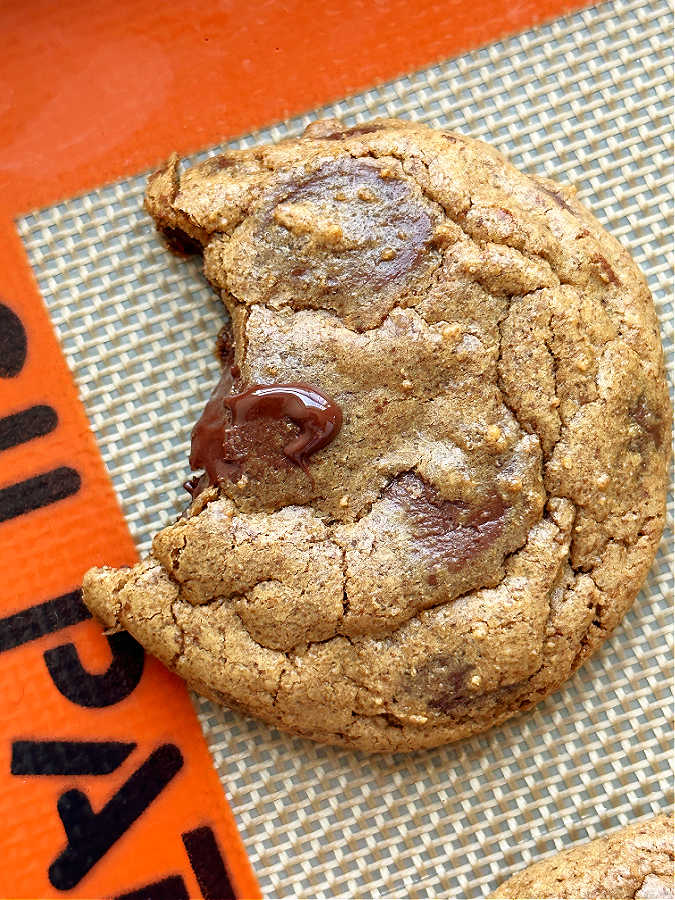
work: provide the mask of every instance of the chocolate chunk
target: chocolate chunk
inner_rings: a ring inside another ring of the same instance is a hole
[[[175,255],[181,258],[185,258],[202,252],[202,245],[195,239],[179,228],[175,227],[163,227],[160,232],[168,249]]]
[[[342,424],[342,413],[340,407],[317,389],[306,384],[252,385],[241,393],[233,394],[232,389],[239,372],[238,366],[228,366],[224,371],[192,433],[190,466],[193,470],[204,468],[205,475],[186,482],[184,486],[194,497],[209,484],[216,484],[225,479],[235,480],[242,474],[244,461],[252,454],[267,460],[278,458],[280,448],[289,461],[299,467],[311,478],[308,466],[308,458],[336,438]],[[298,427],[299,433],[288,442],[287,421]]]
[[[302,178],[295,173],[276,193],[258,220],[259,241],[253,256],[246,256],[233,282],[240,296],[246,294],[252,302],[287,302],[298,308],[328,308],[366,322],[379,318],[397,298],[410,292],[431,268],[438,256],[432,240],[437,211],[392,163],[343,157],[325,163],[316,171]],[[263,282],[256,273],[262,272],[272,274]]]
[[[307,462],[309,456],[323,448],[335,438],[342,425],[342,412],[338,405],[315,388],[305,384],[288,384],[284,385],[253,385],[242,393],[224,398],[225,405],[231,410],[233,428],[241,427],[246,422],[260,418],[289,419],[301,428],[300,434],[284,446],[284,452],[289,459],[309,474]]]
[[[635,436],[631,442],[630,449],[644,452],[647,448],[647,440],[651,441],[655,447],[660,448],[663,442],[664,423],[662,416],[653,410],[649,405],[644,395],[641,395],[629,412],[629,417],[639,430],[639,435]]]
[[[433,229],[429,213],[413,194],[410,184],[405,180],[388,174],[388,168],[349,158],[327,163],[306,181],[288,191],[282,201],[289,213],[283,225],[285,230],[309,235],[320,250],[329,250],[334,255],[326,270],[328,293],[339,293],[368,285],[370,289],[379,289],[390,282],[400,280],[415,267],[426,245],[431,241]],[[309,220],[300,220],[294,229],[293,209],[300,205],[309,211]],[[310,265],[303,275],[315,278],[317,274]]]
[[[224,402],[225,398],[231,394],[234,383],[234,376],[230,367],[226,367],[211,395],[201,416],[192,431],[189,463],[192,470],[204,469],[206,478],[191,479],[183,486],[195,497],[209,484],[216,484],[223,479],[237,477],[241,472],[240,459],[236,457],[229,459],[225,458],[225,431],[229,419]]]
[[[467,562],[486,550],[500,535],[506,523],[507,506],[502,498],[495,493],[478,506],[472,506],[460,500],[443,499],[437,490],[412,473],[407,473],[394,481],[385,494],[404,508],[409,519],[412,536],[448,571],[457,571]]]
[[[183,487],[192,497],[194,499],[206,489],[210,484],[208,476],[204,473],[200,476],[194,476],[184,482]],[[187,518],[187,512],[182,515]]]
[[[429,707],[447,715],[451,713],[457,705],[469,699],[471,693],[468,687],[468,675],[475,668],[464,661],[454,656],[442,654],[430,658],[424,666],[418,669],[412,680],[414,691],[427,699]]]

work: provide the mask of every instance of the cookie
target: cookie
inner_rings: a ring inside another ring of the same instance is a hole
[[[493,897],[515,900],[530,898],[593,898],[597,900],[601,898],[675,898],[674,876],[673,819],[665,815],[660,815],[650,820],[624,828],[609,835],[550,857],[526,868],[501,885]]]
[[[333,120],[313,123],[299,139],[219,155],[181,173],[176,156],[149,179],[145,206],[168,240],[203,251],[205,275],[223,298],[232,327],[219,341],[224,373],[192,434],[192,505],[182,518],[157,533],[150,557],[131,569],[92,569],[84,579],[84,601],[106,627],[126,629],[200,693],[292,733],[376,752],[436,746],[480,732],[529,707],[560,686],[615,628],[634,600],[658,546],[664,518],[670,415],[658,327],[648,285],[627,253],[576,200],[572,189],[519,173],[496,150],[461,135],[388,119],[348,128]]]

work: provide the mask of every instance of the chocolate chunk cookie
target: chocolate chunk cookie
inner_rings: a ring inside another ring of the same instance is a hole
[[[572,189],[522,174],[493,149],[467,137],[399,121],[383,120],[349,129],[336,121],[314,122],[300,139],[220,155],[181,173],[176,157],[148,181],[146,208],[169,239],[203,250],[205,275],[220,293],[231,318],[231,332],[220,339],[223,375],[192,436],[192,504],[184,517],[157,533],[150,557],[131,569],[92,569],[84,581],[85,602],[107,628],[125,628],[200,693],[296,734],[374,751],[408,750],[458,740],[503,721],[554,691],[598,646],[630,608],[653,558],[664,522],[670,415],[657,321],[646,282],[627,253],[576,200]]]
[[[530,866],[502,884],[493,897],[515,900],[527,898],[574,898],[578,900],[609,898],[654,898],[675,898],[674,876],[673,819],[662,814],[655,818],[639,824],[635,824],[596,840],[561,853]]]

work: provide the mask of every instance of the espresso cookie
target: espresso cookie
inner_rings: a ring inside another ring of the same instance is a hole
[[[635,824],[581,846],[562,852],[528,867],[501,885],[493,897],[515,900],[530,898],[574,898],[578,900],[610,898],[675,898],[674,874],[673,819],[663,814],[640,824]]]
[[[492,148],[460,135],[388,119],[349,129],[332,120],[311,124],[302,138],[248,150],[227,152],[181,173],[176,157],[149,179],[146,207],[168,239],[202,249],[205,274],[221,295],[231,319],[231,333],[220,338],[224,374],[192,435],[192,504],[184,517],[157,533],[150,557],[131,569],[92,569],[84,580],[85,603],[107,628],[125,628],[199,692],[296,734],[374,751],[408,750],[463,739],[531,706],[562,684],[616,626],[632,603],[653,558],[663,526],[670,417],[657,320],[646,282],[627,253],[576,200],[571,189],[522,174]]]

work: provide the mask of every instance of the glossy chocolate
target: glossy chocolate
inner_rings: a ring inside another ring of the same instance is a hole
[[[309,457],[332,441],[342,426],[342,413],[340,407],[317,389],[307,384],[253,385],[240,393],[232,393],[235,380],[240,375],[238,366],[232,365],[226,367],[204,410],[192,433],[190,466],[193,470],[204,469],[204,475],[194,477],[183,486],[195,497],[210,484],[217,484],[225,479],[233,480],[241,476],[243,464],[248,455],[233,451],[233,433],[246,427],[247,423],[263,419],[281,420],[288,419],[300,428],[300,433],[284,446],[285,456],[311,477],[308,467]]]
[[[212,393],[201,416],[192,430],[189,464],[192,470],[204,469],[204,475],[192,478],[184,484],[185,489],[195,497],[210,484],[216,484],[223,479],[238,475],[240,471],[239,459],[226,460],[224,455],[225,433],[228,422],[228,417],[225,411],[225,398],[231,395],[235,377],[234,367],[226,366],[218,383]]]
[[[285,455],[308,474],[307,460],[311,455],[324,447],[334,439],[342,426],[342,413],[339,406],[315,388],[305,383],[275,385],[253,385],[242,393],[227,397],[224,402],[232,414],[232,427],[238,427],[253,419],[267,417],[277,419],[287,417],[300,428],[300,433],[284,447]]]

